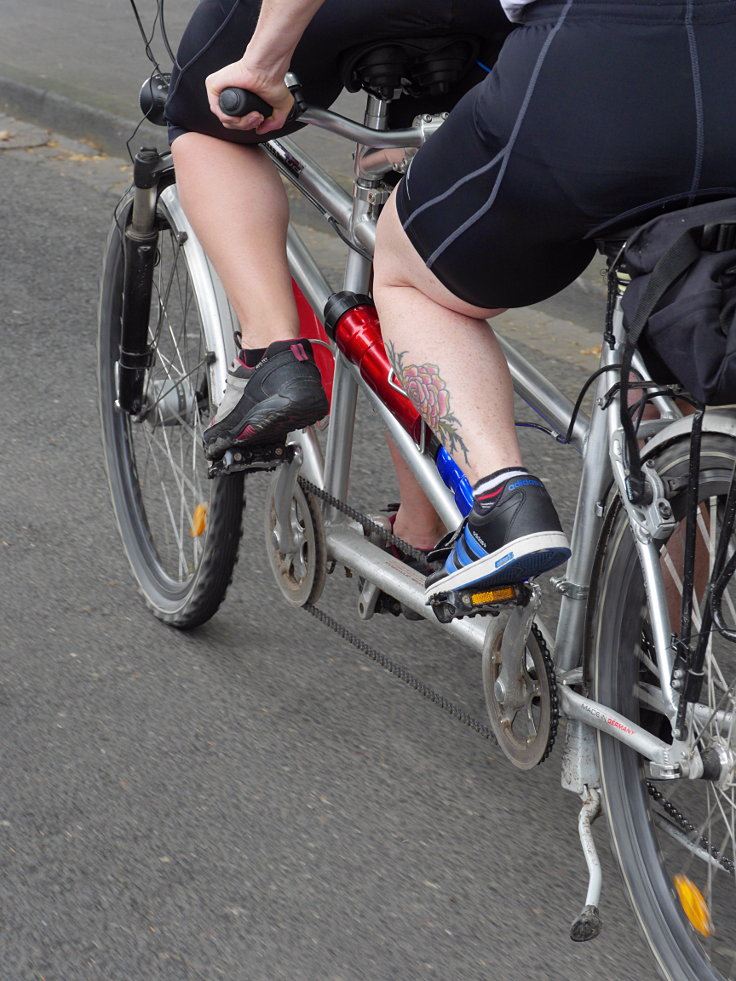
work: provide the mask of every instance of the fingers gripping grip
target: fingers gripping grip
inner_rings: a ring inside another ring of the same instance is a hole
[[[268,118],[273,114],[273,107],[253,93],[243,89],[234,87],[227,87],[220,92],[219,101],[220,110],[227,115],[235,117],[245,116],[252,112],[257,112]]]

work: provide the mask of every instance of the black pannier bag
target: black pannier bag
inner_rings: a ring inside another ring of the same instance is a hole
[[[622,264],[632,277],[621,302],[629,344],[638,346],[654,381],[658,383],[678,383],[697,400],[707,405],[736,404],[736,197],[695,206],[660,216],[641,226],[625,244]]]

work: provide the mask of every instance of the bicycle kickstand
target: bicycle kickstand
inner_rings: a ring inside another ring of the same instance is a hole
[[[600,795],[597,790],[586,785],[581,797],[583,802],[579,817],[578,826],[581,843],[589,874],[589,884],[584,908],[571,925],[570,936],[573,941],[581,942],[593,939],[599,935],[602,926],[598,906],[601,892],[602,878],[601,866],[592,832],[592,824],[601,811]]]

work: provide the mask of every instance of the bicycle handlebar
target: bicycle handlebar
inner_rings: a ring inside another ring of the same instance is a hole
[[[245,116],[252,112],[257,112],[263,115],[266,119],[272,115],[274,108],[253,93],[241,88],[233,87],[227,87],[220,92],[219,101],[220,110],[227,115],[237,117]]]
[[[304,105],[298,98],[287,118],[287,123],[299,118],[300,122],[314,125],[338,136],[375,148],[393,148],[420,147],[427,140],[423,124],[409,128],[393,130],[374,130],[329,110]],[[272,114],[273,108],[253,93],[241,88],[227,87],[220,92],[219,100],[220,108],[228,116],[242,116],[252,112],[260,112],[266,119]]]

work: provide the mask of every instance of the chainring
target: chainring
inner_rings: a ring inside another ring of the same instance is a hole
[[[298,606],[316,602],[323,590],[326,578],[326,543],[322,511],[319,503],[312,494],[304,492],[299,484],[295,484],[289,508],[289,515],[292,546],[288,551],[280,552],[275,499],[275,495],[279,473],[277,472],[271,484],[266,502],[265,513],[266,550],[271,568],[280,591],[291,605]]]
[[[515,668],[510,674],[512,682],[505,692],[499,679],[502,662],[501,651],[504,629],[489,630],[482,657],[483,688],[491,727],[504,754],[518,768],[524,770],[532,768],[548,757],[554,743],[558,722],[558,698],[553,664],[540,630],[532,623],[523,652],[514,652]]]

